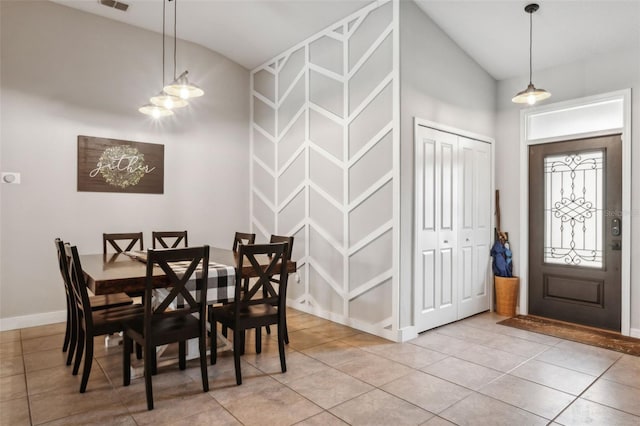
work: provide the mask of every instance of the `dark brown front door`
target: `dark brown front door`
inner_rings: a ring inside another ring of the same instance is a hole
[[[622,237],[621,190],[622,184],[620,135],[609,136],[529,146],[529,313],[565,321],[619,331],[621,322],[621,241]]]

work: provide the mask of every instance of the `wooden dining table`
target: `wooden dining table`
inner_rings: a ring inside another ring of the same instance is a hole
[[[82,267],[89,289],[96,295],[101,295],[125,292],[135,293],[145,291],[146,269],[146,264],[129,255],[122,253],[115,254],[85,254],[80,256]],[[237,269],[238,263],[238,253],[228,249],[210,247],[210,262],[232,266]],[[154,286],[160,288],[166,287],[169,282],[163,271],[159,267],[155,267],[153,274]],[[249,278],[257,276],[251,265],[246,262],[241,273],[241,278]],[[266,255],[257,256],[258,263],[266,267],[271,259]],[[296,261],[288,261],[287,268],[290,273],[295,273],[297,269]]]

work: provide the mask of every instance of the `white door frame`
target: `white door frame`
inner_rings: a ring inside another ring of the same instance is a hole
[[[525,109],[520,112],[520,254],[518,264],[521,286],[519,311],[523,314],[528,314],[528,279],[529,245],[529,172],[528,149],[531,145],[574,139],[593,137],[616,133],[622,133],[622,208],[623,212],[622,241],[621,300],[621,335],[630,335],[631,319],[630,313],[631,293],[631,220],[630,216],[631,204],[631,88],[618,91],[560,102],[532,108]],[[529,122],[529,117],[535,114],[560,112],[569,109],[612,100],[623,101],[623,127],[606,129],[581,133],[576,133],[541,139],[529,140],[527,127]]]
[[[422,126],[468,138],[484,142],[491,145],[491,169],[490,173],[491,185],[491,193],[495,193],[495,140],[489,137],[449,126],[424,119],[418,117],[414,117],[414,151],[417,143],[418,127]],[[416,289],[417,285],[415,269],[415,265],[417,253],[417,246],[416,235],[420,225],[417,211],[418,207],[415,201],[415,181],[418,177],[415,168],[415,163],[417,160],[414,155],[414,216],[412,258],[412,271],[411,273],[413,285],[413,305],[414,325],[416,325],[418,316],[421,311],[416,295]],[[493,284],[488,287],[490,292],[488,309],[493,311],[494,299]],[[491,203],[490,206],[491,228],[495,228],[495,203]]]

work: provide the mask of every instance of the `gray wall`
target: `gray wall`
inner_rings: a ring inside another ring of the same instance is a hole
[[[495,137],[496,81],[447,36],[414,2],[400,1],[400,95],[401,117],[401,171],[400,294],[400,326],[405,327],[413,324],[413,256],[414,142],[413,119],[417,117],[489,137]]]
[[[534,83],[553,93],[548,102],[559,102],[628,88],[632,89],[632,193],[632,214],[623,219],[627,224],[631,223],[631,255],[632,259],[631,282],[631,327],[640,336],[640,269],[637,265],[640,251],[640,169],[640,113],[640,40],[637,40],[636,48],[620,51],[578,62],[541,71],[534,72]],[[519,122],[520,107],[510,102],[510,98],[516,93],[524,88],[528,76],[524,76],[499,82],[498,89],[497,143],[496,152],[496,183],[501,192],[502,222],[503,228],[509,231],[514,255],[514,264],[517,269],[520,259],[518,251],[520,242],[520,214],[519,195],[520,191],[519,152],[520,137]]]
[[[191,43],[178,42],[178,68],[189,69],[191,76],[207,93],[171,118],[155,121],[136,110],[161,88],[161,35],[45,1],[1,1],[1,170],[22,172],[21,185],[1,185],[0,314],[4,326],[32,321],[54,322],[64,307],[63,289],[56,263],[53,239],[59,237],[78,245],[81,253],[101,252],[101,233],[143,231],[149,246],[151,230],[189,230],[191,243],[230,246],[235,230],[249,227],[248,177],[249,139],[248,70],[216,53]],[[165,144],[165,191],[163,195],[76,192],[76,147],[78,134]],[[29,315],[33,317],[16,321],[16,317]]]

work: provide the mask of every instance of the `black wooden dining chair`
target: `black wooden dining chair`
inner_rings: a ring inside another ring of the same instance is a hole
[[[206,349],[207,327],[206,302],[208,278],[209,246],[198,247],[148,251],[144,298],[144,315],[126,323],[124,334],[123,367],[123,384],[127,387],[130,383],[130,353],[133,340],[143,347],[145,387],[148,410],[153,409],[152,375],[156,366],[155,347],[177,342],[179,346],[179,368],[183,371],[186,367],[186,341],[198,337],[203,389],[206,393],[209,388],[208,382]],[[152,293],[154,289],[154,269],[157,265],[163,270],[169,282],[165,295],[158,293],[152,305]],[[197,278],[195,288],[195,297],[187,286],[191,278]],[[176,303],[180,297],[182,302]]]
[[[70,267],[69,272],[73,294],[73,300],[77,321],[77,333],[78,339],[73,370],[73,375],[77,375],[84,352],[84,364],[80,388],[80,393],[85,393],[93,361],[94,337],[103,335],[116,333],[123,330],[123,321],[143,315],[143,308],[140,304],[129,305],[94,311],[92,308],[82,267],[76,246],[64,245],[65,254],[70,258]]]
[[[143,237],[143,232],[138,232],[136,233],[103,233],[103,253],[107,255],[109,246],[114,249],[116,253],[128,252],[136,248],[138,244],[138,250],[144,250]],[[123,250],[119,243],[124,240],[127,244]]]
[[[159,247],[157,248],[171,248],[188,247],[188,237],[186,229],[185,231],[152,231],[152,248],[156,249],[158,243]]]
[[[249,233],[235,232],[234,240],[233,244],[232,249],[235,253],[237,250],[239,245],[255,244],[256,234],[254,233]]]
[[[257,279],[248,291],[244,291],[241,274],[237,271],[235,287],[234,299],[232,303],[209,309],[209,320],[211,324],[211,330],[215,330],[217,322],[233,330],[233,346],[236,380],[239,386],[242,382],[240,357],[244,349],[245,331],[249,329],[257,329],[269,325],[277,325],[278,333],[278,345],[282,373],[286,372],[286,364],[284,348],[284,330],[285,298],[287,282],[286,263],[282,261],[287,249],[287,243],[240,245],[238,249],[238,261],[237,270],[241,272],[246,263],[250,264]],[[215,365],[217,356],[217,339],[212,335],[211,344],[211,363]],[[261,255],[269,256],[269,263],[265,268],[261,267],[256,257]],[[271,279],[272,275],[280,275],[282,278],[277,290],[272,286]],[[258,342],[259,332],[256,332],[256,345]]]
[[[286,253],[283,257],[283,261],[290,262],[293,249],[294,237],[292,236],[286,236],[274,235],[272,234],[270,238],[270,243],[286,242],[288,244]],[[284,320],[284,340],[285,344],[289,344],[289,340],[287,324],[286,317],[286,313],[285,311]],[[276,277],[272,275],[271,280],[272,282],[278,284],[280,283],[280,276]],[[266,330],[267,334],[271,334],[270,326],[266,326]],[[256,351],[260,354],[260,347],[257,343]],[[284,296],[286,302],[286,293]],[[259,333],[259,330],[256,332]]]
[[[66,365],[71,365],[73,357],[77,347],[78,321],[71,278],[69,271],[70,258],[65,254],[65,244],[60,238],[56,238],[55,243],[57,254],[60,273],[63,280],[65,291],[67,311],[67,318],[65,330],[65,334],[62,351],[67,353]],[[92,311],[102,310],[122,306],[130,305],[134,302],[129,296],[124,293],[118,293],[109,295],[89,296],[89,302]]]

